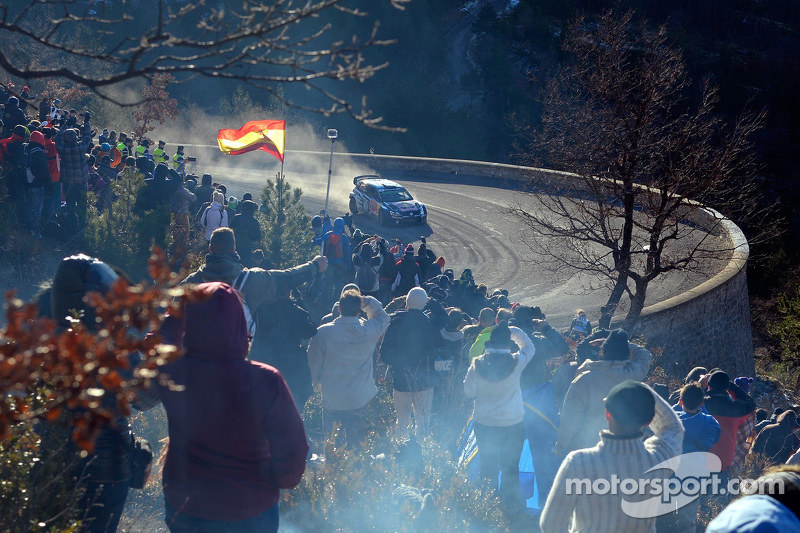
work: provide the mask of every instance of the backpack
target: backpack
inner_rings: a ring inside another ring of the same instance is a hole
[[[31,169],[30,143],[24,143],[22,154],[18,161],[18,167],[21,175],[24,175],[28,185],[32,185],[36,178]]]
[[[371,293],[376,292],[379,288],[379,281],[377,273],[370,260],[362,265],[357,272],[355,282],[363,293]]]
[[[343,255],[342,240],[342,236],[331,233],[330,237],[328,239],[325,244],[325,249],[323,255],[330,259],[342,259]]]
[[[251,339],[255,336],[256,330],[256,323],[253,315],[247,303],[242,290],[250,273],[250,270],[242,270],[234,282],[232,288],[236,291],[240,298],[246,321],[248,334],[250,335]]]

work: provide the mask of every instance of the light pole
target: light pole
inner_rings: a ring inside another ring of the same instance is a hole
[[[324,211],[325,216],[328,216],[328,207],[329,197],[331,178],[332,166],[333,152],[335,140],[338,136],[338,133],[336,129],[328,129],[327,134],[328,138],[331,139],[331,147],[329,167],[326,197]]]

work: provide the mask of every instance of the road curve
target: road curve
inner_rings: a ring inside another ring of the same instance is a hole
[[[594,323],[609,292],[601,288],[592,289],[592,280],[579,275],[557,276],[533,268],[530,262],[531,252],[520,240],[518,222],[504,213],[519,193],[501,183],[480,176],[417,172],[408,175],[395,170],[382,176],[401,183],[429,209],[428,224],[420,226],[382,228],[375,219],[359,214],[354,219],[357,226],[367,233],[377,233],[387,239],[400,238],[404,243],[413,242],[418,245],[421,234],[427,238],[429,247],[438,255],[442,255],[458,276],[464,268],[471,268],[478,283],[484,283],[491,289],[503,287],[509,290],[512,301],[541,306],[554,327],[567,327],[577,307],[584,308]],[[267,178],[274,178],[281,164],[263,153],[226,158],[217,157],[209,151],[208,156],[200,159],[210,162],[204,167],[195,169],[196,173],[209,172],[218,181],[227,185],[229,193],[241,198],[242,193],[251,192],[257,201]],[[285,174],[291,185],[303,189],[303,202],[311,215],[324,207],[328,167],[323,157],[289,153],[286,159]],[[723,268],[726,261],[718,261],[703,272],[673,273],[651,283],[646,304],[650,305],[670,298],[698,285]],[[348,208],[348,196],[353,187],[352,178],[357,175],[374,173],[372,169],[345,160],[337,155],[333,167],[329,210],[332,215],[343,214]]]

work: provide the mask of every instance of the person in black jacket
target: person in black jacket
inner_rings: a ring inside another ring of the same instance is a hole
[[[405,299],[405,309],[391,314],[391,321],[385,334],[380,350],[380,359],[390,366],[393,380],[393,396],[397,419],[396,432],[401,439],[408,435],[413,408],[415,427],[416,440],[421,440],[430,432],[430,421],[435,383],[434,362],[439,344],[439,330],[447,324],[448,315],[439,303],[429,298],[423,288],[415,287],[410,290]]]
[[[83,513],[81,531],[89,533],[112,533],[116,531],[130,487],[131,471],[127,458],[131,431],[128,419],[116,410],[117,399],[115,394],[104,394],[102,401],[111,418],[108,423],[100,428],[92,451],[83,457],[75,469],[65,473],[83,488],[84,492],[78,504]],[[80,320],[91,332],[97,329],[94,310],[85,303],[84,297],[88,291],[106,292],[120,275],[110,267],[97,259],[80,254],[63,259],[58,267],[48,294],[41,298],[47,298],[47,305],[40,309],[50,315],[62,330],[71,326],[70,318],[82,312]],[[59,420],[42,427],[42,446],[63,448],[63,421]],[[158,404],[158,395],[139,394],[134,405],[137,409],[149,409]],[[131,359],[131,368],[135,367],[139,360]]]
[[[229,226],[234,232],[237,245],[237,251],[244,266],[249,268],[254,266],[252,256],[253,250],[261,247],[262,233],[259,221],[255,218],[255,214],[258,208],[257,204],[251,200],[245,200],[238,204],[241,213],[234,215],[230,222]]]
[[[263,304],[256,310],[256,332],[249,354],[249,359],[271,365],[280,371],[287,383],[296,405],[301,412],[307,401],[313,395],[313,388],[306,350],[302,344],[303,340],[312,338],[317,332],[317,327],[306,309],[302,306],[302,302],[284,295],[275,301]]]
[[[2,117],[3,124],[2,137],[4,138],[10,136],[14,131],[16,126],[20,125],[23,126],[27,124],[28,120],[26,115],[19,105],[19,100],[16,96],[11,96],[6,103]]]
[[[45,186],[50,184],[50,178],[47,158],[44,147],[45,142],[43,134],[38,130],[31,133],[30,140],[25,149],[30,166],[29,169],[32,179],[27,179],[28,168],[26,171],[26,230],[41,239],[42,215]]]

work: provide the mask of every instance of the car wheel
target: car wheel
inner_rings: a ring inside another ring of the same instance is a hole
[[[381,209],[379,212],[379,222],[381,226],[388,226],[389,224],[389,219],[388,214],[385,210]]]
[[[356,199],[354,197],[350,197],[349,202],[350,213],[353,214],[357,214],[357,211],[358,212]]]

